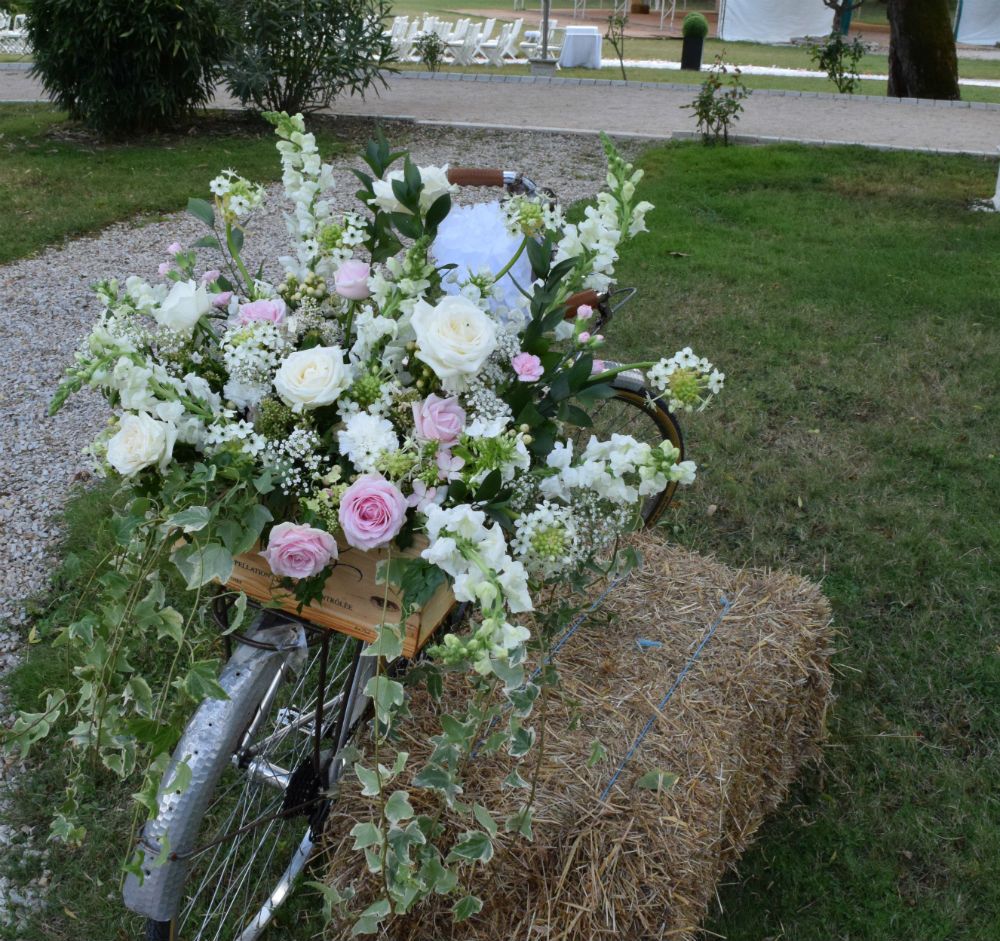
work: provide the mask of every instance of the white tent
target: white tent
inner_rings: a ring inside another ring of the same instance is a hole
[[[956,40],[960,43],[983,45],[995,45],[1000,43],[1000,3],[996,0],[961,0],[956,27]]]
[[[824,5],[823,0],[719,0],[719,16],[718,37],[727,41],[786,42],[796,37],[828,35],[832,31],[834,13],[832,9]],[[996,0],[983,0],[985,4]]]

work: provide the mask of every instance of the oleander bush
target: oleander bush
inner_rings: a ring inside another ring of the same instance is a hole
[[[384,31],[383,21],[391,9],[390,0],[233,0],[233,52],[225,67],[225,78],[230,91],[245,107],[260,111],[314,112],[328,106],[335,97],[344,92],[362,94],[371,86],[383,82],[382,69],[392,61],[392,46]]]
[[[223,10],[218,0],[65,0],[32,0],[27,28],[34,53],[34,73],[60,108],[103,134],[116,136],[169,127],[211,98],[211,92],[228,45]]]

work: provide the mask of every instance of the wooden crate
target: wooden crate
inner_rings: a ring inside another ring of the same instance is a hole
[[[232,589],[241,590],[257,601],[279,603],[281,609],[301,617],[314,624],[370,642],[375,639],[377,627],[384,620],[396,624],[401,612],[401,598],[395,588],[376,582],[376,565],[389,556],[386,550],[361,551],[350,547],[339,547],[339,557],[324,587],[322,600],[298,610],[299,603],[295,597],[278,586],[279,579],[273,575],[265,559],[255,550],[236,557],[233,574],[227,585]],[[403,649],[404,656],[411,658],[424,646],[456,603],[449,585],[443,584],[422,608],[407,618]],[[392,549],[393,554],[414,558],[428,545],[426,539],[418,536],[407,550]]]

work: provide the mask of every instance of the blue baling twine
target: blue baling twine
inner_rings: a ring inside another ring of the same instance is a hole
[[[662,700],[658,703],[656,712],[649,719],[625,755],[608,783],[601,794],[599,799],[603,802],[607,797],[626,765],[636,752],[661,712],[693,665],[697,662],[703,650],[731,608],[731,602],[724,594],[720,599],[722,608],[717,618],[702,639],[678,675]]]

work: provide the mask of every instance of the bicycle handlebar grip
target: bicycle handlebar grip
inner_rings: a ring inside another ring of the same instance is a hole
[[[568,298],[565,306],[566,308],[565,319],[570,319],[575,316],[580,306],[586,305],[596,309],[607,299],[594,290],[590,289],[585,291],[576,293]]]
[[[462,186],[504,187],[505,183],[504,171],[496,169],[487,169],[455,167],[447,169],[447,177],[450,184]]]

